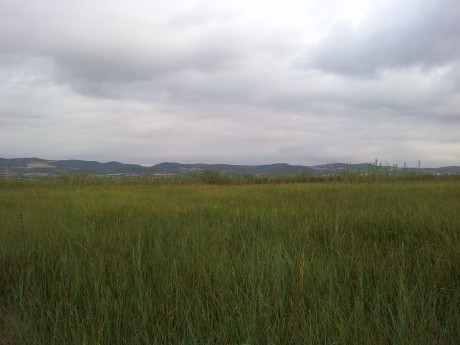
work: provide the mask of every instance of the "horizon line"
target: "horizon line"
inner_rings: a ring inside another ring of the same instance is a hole
[[[164,161],[150,165],[139,163],[127,163],[116,160],[102,161],[98,160],[82,159],[71,158],[63,159],[49,159],[37,157],[14,157],[10,158],[0,157],[0,159],[12,160],[19,159],[36,159],[46,161],[75,161],[94,162],[102,164],[117,163],[127,165],[136,165],[144,167],[152,167],[161,164],[170,164],[193,165],[218,165],[241,166],[265,166],[283,164],[291,166],[313,167],[322,166],[342,164],[349,165],[360,165],[365,164],[376,165],[384,167],[410,168],[413,169],[432,169],[448,167],[460,167],[460,165],[445,165],[434,167],[423,167],[421,164],[421,160],[417,160],[418,167],[410,166],[404,162],[403,165],[397,164],[390,164],[387,160],[383,161],[378,161],[378,159],[368,162],[353,163],[349,162],[333,162],[310,165],[280,162],[257,164],[224,163],[204,163],[202,162],[186,163],[175,161]]]

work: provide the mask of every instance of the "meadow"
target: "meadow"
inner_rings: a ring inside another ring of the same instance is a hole
[[[424,177],[384,179],[356,176],[352,178],[315,178],[304,176],[289,178],[233,178],[208,173],[190,179],[116,179],[68,176],[46,180],[0,180],[0,344],[353,344],[460,344],[460,179],[456,177]]]

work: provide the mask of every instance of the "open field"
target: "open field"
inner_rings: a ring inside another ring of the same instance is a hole
[[[417,344],[460,344],[460,179],[451,177],[387,182],[337,182],[258,184],[159,183],[149,179],[117,180],[67,177],[54,180],[32,181],[0,180],[0,344]]]

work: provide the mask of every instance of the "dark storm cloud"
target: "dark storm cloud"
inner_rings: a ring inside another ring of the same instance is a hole
[[[388,5],[382,2],[362,24],[354,28],[350,23],[338,23],[318,44],[310,46],[306,54],[307,63],[304,67],[320,69],[327,72],[357,75],[373,75],[381,70],[388,68],[393,68],[397,69],[418,66],[429,68],[455,62],[460,59],[460,7],[457,0],[430,0],[428,1],[402,1]]]

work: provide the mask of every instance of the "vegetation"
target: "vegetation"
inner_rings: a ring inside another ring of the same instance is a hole
[[[0,158],[0,177],[30,178],[45,177],[53,177],[63,174],[93,174],[104,176],[132,177],[137,176],[141,177],[178,174],[191,174],[208,170],[216,173],[232,175],[273,175],[278,174],[291,175],[306,173],[319,176],[353,171],[359,173],[378,172],[388,174],[428,173],[433,174],[460,174],[460,166],[451,166],[435,168],[422,168],[419,160],[417,168],[410,168],[405,165],[400,167],[376,160],[372,163],[356,164],[349,164],[339,163],[310,166],[292,165],[281,163],[262,165],[197,164],[161,163],[149,167],[133,164],[125,164],[118,162],[112,162],[102,163],[95,161],[71,160],[47,160],[36,158],[24,158],[8,159]]]
[[[289,176],[231,177],[210,172],[167,178],[142,178],[118,179],[68,175],[42,180],[0,180],[0,344],[460,344],[460,181],[458,177],[409,174],[399,175],[371,171],[367,174],[347,172],[338,175],[321,178],[305,174]]]

